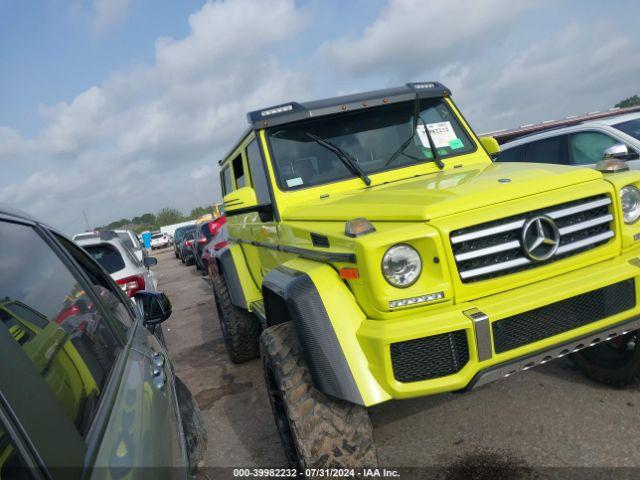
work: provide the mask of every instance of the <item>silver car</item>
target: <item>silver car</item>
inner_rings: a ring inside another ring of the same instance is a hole
[[[86,251],[110,274],[113,279],[129,297],[133,298],[136,292],[141,290],[152,291],[157,291],[157,278],[155,274],[149,267],[157,263],[156,258],[145,256],[142,263],[121,238],[116,234],[107,233],[103,232],[100,236],[74,241]]]
[[[552,129],[520,138],[502,145],[496,161],[503,162],[522,162],[547,163],[594,167],[603,157],[604,151],[618,145],[625,145],[628,153],[624,157],[630,169],[640,169],[640,113],[636,112],[602,119],[587,121],[577,125]]]

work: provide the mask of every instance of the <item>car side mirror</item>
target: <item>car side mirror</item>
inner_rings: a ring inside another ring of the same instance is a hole
[[[480,137],[479,139],[482,146],[487,152],[492,159],[499,154],[501,150],[500,146],[495,138],[491,137]]]
[[[135,293],[134,298],[142,310],[145,325],[150,325],[155,326],[167,320],[172,315],[172,306],[168,297],[163,292],[155,292],[142,290]]]
[[[158,264],[157,258],[148,256],[145,256],[143,259],[144,266],[148,268],[152,266],[154,266]]]
[[[226,212],[231,212],[243,209],[257,206],[258,204],[257,196],[255,190],[251,187],[242,187],[224,196],[224,208]]]
[[[628,147],[624,144],[616,144],[604,150],[602,160],[596,164],[596,170],[605,173],[612,173],[624,171],[628,171],[629,168],[625,161],[630,158]]]

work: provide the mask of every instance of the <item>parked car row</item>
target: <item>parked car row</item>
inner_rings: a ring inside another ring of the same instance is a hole
[[[200,271],[203,276],[209,275],[209,263],[215,250],[221,248],[226,244],[227,236],[225,225],[226,225],[226,217],[222,216],[215,219],[183,227],[177,229],[175,233],[174,253],[176,257],[181,259],[182,263],[189,266],[193,265]]]
[[[77,235],[73,242],[58,231],[16,210],[0,205],[0,266],[0,361],[5,367],[0,369],[0,478],[145,478],[151,470],[154,478],[188,478],[203,457],[206,441],[201,415],[190,392],[175,374],[161,335],[161,324],[171,316],[172,308],[167,296],[157,291],[157,280],[149,267],[156,264],[155,258],[144,255],[141,261],[135,252],[136,241],[115,231],[91,232]]]

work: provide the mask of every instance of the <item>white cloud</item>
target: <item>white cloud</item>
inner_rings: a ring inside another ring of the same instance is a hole
[[[62,102],[41,111],[47,125],[36,138],[22,138],[13,130],[0,126],[0,140],[8,140],[0,149],[0,155],[23,155],[27,148],[32,148],[41,160],[24,181],[15,181],[0,188],[0,201],[11,203],[65,229],[82,228],[80,220],[67,227],[71,213],[86,209],[92,223],[101,224],[121,216],[132,216],[168,205],[188,210],[198,204],[212,203],[218,197],[217,162],[246,127],[246,111],[304,95],[310,88],[310,77],[283,67],[270,52],[276,46],[292,39],[305,22],[305,12],[295,7],[293,0],[264,0],[256,3],[248,0],[227,1],[207,3],[189,18],[190,32],[184,39],[161,39],[156,42],[155,63],[151,66],[113,73],[106,81],[81,93],[70,102]],[[285,28],[280,25],[299,26]]]
[[[504,30],[524,11],[531,5],[529,1],[493,0],[467,0],[430,2],[423,0],[390,0],[374,22],[357,37],[345,37],[325,43],[322,48],[323,53],[341,74],[349,75],[383,74],[388,77],[406,79],[441,64],[449,62],[453,59],[462,60],[476,55],[481,46],[498,41],[504,37]]]
[[[474,125],[481,131],[517,126],[521,124],[559,118],[569,114],[577,114],[596,109],[607,109],[623,98],[637,91],[637,79],[640,74],[640,54],[635,43],[623,31],[619,31],[603,23],[587,25],[570,24],[549,38],[540,40],[519,52],[514,52],[507,56],[497,56],[466,64],[452,63],[441,68],[439,78],[452,89],[453,93]]]
[[[117,24],[123,21],[126,17],[132,0],[93,0],[91,24],[93,32],[98,35],[102,34]]]

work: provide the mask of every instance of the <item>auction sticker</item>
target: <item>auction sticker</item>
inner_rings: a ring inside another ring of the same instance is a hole
[[[450,144],[451,141],[455,141],[457,137],[450,122],[446,121],[447,122],[441,122],[426,124],[429,132],[436,148],[446,147],[453,148]],[[421,142],[425,147],[429,147],[429,143],[424,126],[423,124],[417,126],[417,132]]]

